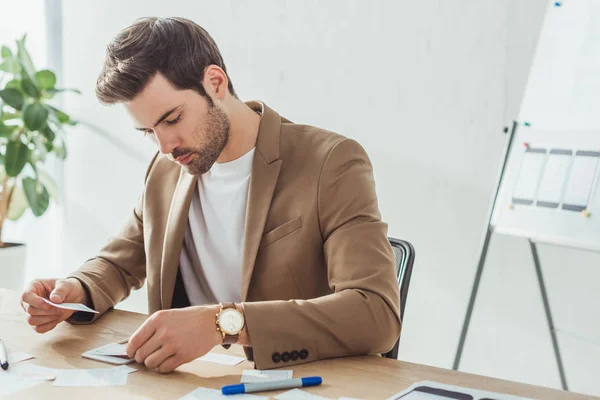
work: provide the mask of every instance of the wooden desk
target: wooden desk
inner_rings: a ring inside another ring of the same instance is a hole
[[[418,381],[428,380],[539,399],[577,399],[592,398],[576,394],[416,364],[370,356],[361,356],[315,362],[294,367],[294,377],[318,375],[323,377],[323,386],[305,389],[311,393],[332,398],[343,396],[365,399],[385,399]],[[93,324],[85,326],[72,326],[64,322],[48,333],[39,335],[25,322],[24,313],[19,304],[19,294],[0,288],[0,337],[4,340],[9,351],[24,351],[37,356],[34,360],[24,362],[55,368],[104,368],[110,365],[82,358],[79,354],[90,349],[126,338],[146,319],[145,315],[121,311],[111,311]],[[164,375],[148,370],[140,364],[129,364],[140,370],[129,375],[127,385],[122,387],[77,388],[53,387],[51,382],[45,382],[37,386],[13,395],[11,399],[79,399],[83,400],[104,399],[178,399],[199,386],[217,389],[224,385],[239,383],[243,369],[253,369],[253,364],[247,361],[233,367],[196,360],[181,367],[171,374]],[[243,351],[238,346],[227,351],[219,347],[213,351],[243,356]],[[272,396],[280,392],[268,392]]]

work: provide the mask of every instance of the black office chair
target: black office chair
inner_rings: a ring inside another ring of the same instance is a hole
[[[400,316],[403,324],[404,322],[404,313],[412,271],[415,255],[414,247],[408,242],[403,240],[392,238],[388,238],[394,252],[396,263],[396,271],[400,294]],[[383,354],[384,357],[394,359],[398,359],[398,353],[400,337],[399,337],[394,346],[388,353]]]

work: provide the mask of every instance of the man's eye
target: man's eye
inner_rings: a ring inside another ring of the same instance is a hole
[[[151,131],[143,131],[143,137],[145,137],[149,135],[151,135],[155,132]]]
[[[170,120],[164,121],[169,125],[174,125],[180,120],[181,116],[181,113],[178,117],[172,120]]]

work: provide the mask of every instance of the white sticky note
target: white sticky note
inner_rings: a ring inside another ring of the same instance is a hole
[[[18,364],[14,366],[10,366],[7,370],[0,370],[0,398],[17,393],[23,390],[26,390],[40,384],[44,381],[54,379],[57,372],[53,369],[26,363],[24,364]]]
[[[127,343],[115,343],[96,349],[94,353],[99,355],[122,356],[127,356],[126,347],[127,349]]]
[[[282,400],[331,400],[328,398],[311,394],[307,392],[303,391],[299,389],[293,389],[283,393],[279,395],[275,396],[275,399]]]
[[[246,358],[241,357],[226,355],[214,353],[209,353],[199,358],[199,359],[203,361],[212,362],[221,364],[234,366],[244,361]]]
[[[281,380],[292,379],[293,375],[293,370],[244,370],[241,379],[241,383],[245,383],[262,382],[268,381]]]
[[[223,400],[225,399],[230,400],[234,399],[249,400],[268,400],[268,397],[260,396],[249,394],[239,394],[232,396],[223,395],[221,390],[212,389],[200,387],[184,396],[179,400]]]
[[[47,299],[43,298],[41,299],[45,301],[45,302],[53,306],[58,308],[71,310],[75,311],[79,311],[95,313],[99,313],[99,312],[92,309],[83,304],[77,303],[66,303],[58,304],[54,303]]]
[[[33,355],[23,352],[14,352],[8,354],[8,358],[9,364],[15,364],[15,363],[31,359],[35,358],[34,357]]]
[[[17,393],[21,391],[26,390],[35,386],[42,383],[42,381],[32,381],[28,380],[20,379],[15,368],[10,368],[6,371],[0,369],[0,398]]]
[[[31,364],[26,364],[18,366],[17,373],[20,379],[31,381],[51,381],[55,379],[60,370],[45,367]]]
[[[104,369],[85,369],[63,370],[58,373],[53,385],[54,386],[79,387],[115,386],[124,386],[127,381],[128,373],[120,371],[116,368],[106,368]]]
[[[130,373],[137,372],[138,370],[134,368],[124,365],[120,366],[111,368],[114,370],[128,374]]]

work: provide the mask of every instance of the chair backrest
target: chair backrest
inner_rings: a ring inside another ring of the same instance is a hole
[[[400,316],[403,324],[404,322],[404,313],[411,277],[415,256],[415,251],[413,246],[408,242],[403,240],[392,238],[388,238],[393,250],[395,256],[397,280],[399,286],[400,296]],[[400,337],[399,337],[392,350],[382,355],[387,358],[397,359]]]

